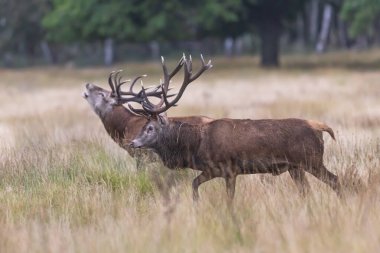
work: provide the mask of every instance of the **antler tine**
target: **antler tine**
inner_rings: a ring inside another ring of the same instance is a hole
[[[117,81],[117,84],[120,84],[122,77],[121,75]]]
[[[168,86],[171,78],[172,78],[177,74],[184,64],[185,56],[185,54],[182,55],[184,56],[182,56],[174,70],[169,74],[168,73],[164,58],[165,57],[161,56],[162,65],[164,76],[164,83],[163,83],[165,87],[164,92],[167,92],[168,90]]]
[[[160,97],[161,98],[159,103],[156,105],[151,102],[148,98],[148,93],[147,95],[146,90],[143,86],[142,89],[139,93],[139,94],[141,93],[143,100],[141,104],[144,110],[147,112],[152,110],[153,111],[159,110],[162,105],[163,105],[164,101],[163,91],[159,93]]]
[[[118,80],[118,77],[121,71],[122,73],[122,70],[117,70],[119,71],[113,71],[112,78],[110,75],[110,79],[113,86],[111,95],[113,96],[120,97],[119,92],[118,92],[121,79],[121,76]]]
[[[143,109],[137,109],[133,108],[129,103],[128,106],[128,107],[130,111],[134,114],[138,116],[148,117],[150,116],[149,113],[148,113]]]
[[[163,92],[164,96],[163,96],[165,104],[165,105],[169,105],[169,103],[167,99],[169,97],[167,94],[170,89],[169,88],[170,81],[179,71],[184,64],[186,64],[186,56],[183,52],[183,55],[179,61],[175,69],[169,74],[167,72],[167,68],[165,64],[163,56],[162,58],[161,56],[163,69],[164,75],[164,82],[162,83],[163,89],[162,88]]]
[[[162,106],[164,102],[164,98],[163,97],[165,96],[161,96],[161,98],[160,102],[156,105],[149,101],[147,93],[146,94],[144,87],[142,90],[142,94],[144,98],[144,100],[148,105],[148,107],[152,108],[150,109],[155,109],[159,108],[158,109]],[[145,105],[146,107],[145,103],[142,103],[143,109],[144,107]]]
[[[130,92],[133,93],[133,88],[136,83],[139,79],[143,79],[141,78],[148,76],[145,74],[140,76],[139,76],[135,78],[131,84],[130,88]]]
[[[162,93],[160,102],[156,106],[150,102],[148,98],[145,96],[144,102],[142,104],[143,109],[148,113],[153,114],[158,114],[163,112],[167,109],[169,108],[169,103],[166,96],[168,91],[168,87],[170,82],[170,76],[168,73],[166,65],[163,57],[161,57],[162,61],[163,72],[164,76],[164,80],[162,84],[161,83],[163,95]],[[161,108],[161,107],[163,103],[165,103],[165,107]],[[184,55],[181,60],[184,59]],[[182,66],[182,62],[180,60],[181,64]],[[177,67],[180,65],[179,63]]]
[[[159,85],[155,87],[150,87],[145,88],[145,93],[148,95],[146,96],[153,96],[151,97],[161,98],[161,96],[163,92],[164,91],[158,91],[161,89],[161,85]],[[149,92],[146,92],[147,90],[151,89],[153,88],[153,90]],[[170,87],[169,90],[171,90]]]
[[[163,80],[162,84],[160,79],[160,81],[162,88],[163,92],[165,93],[167,91],[170,80],[170,75],[168,75],[168,73],[164,58],[165,57],[161,56],[162,65],[163,73]],[[179,63],[177,67],[181,65]],[[181,63],[181,60],[180,61]]]
[[[162,84],[162,94],[161,99],[159,103],[155,105],[148,100],[147,96],[144,97],[144,101],[142,102],[142,106],[145,111],[150,114],[156,115],[163,112],[167,111],[171,107],[176,105],[176,104],[182,96],[185,90],[190,83],[195,80],[204,72],[212,67],[211,60],[206,64],[202,55],[201,56],[202,68],[194,75],[192,75],[192,60],[191,55],[188,60],[184,54],[178,65],[174,71],[169,75],[163,58],[162,56],[162,61],[164,76],[164,80]],[[169,102],[168,99],[168,95],[170,79],[177,73],[182,66],[184,70],[184,78],[181,86],[179,91],[173,100]],[[163,108],[162,106],[165,102],[165,106]]]
[[[115,89],[114,84],[112,80],[112,78],[115,73],[115,71],[113,71],[109,74],[108,81],[109,85],[111,89],[113,95],[115,93]]]
[[[159,98],[161,98],[162,94],[161,85],[159,85],[152,90],[147,89],[143,88],[143,93],[142,91],[138,92],[132,91],[137,81],[144,77],[148,75],[142,75],[135,78],[134,79],[131,84],[128,92],[124,92],[121,90],[121,86],[128,82],[132,81],[130,80],[122,81],[123,77],[119,74],[123,71],[119,70],[117,71],[112,71],[108,78],[108,82],[111,88],[111,97],[116,98],[116,103],[119,105],[131,102],[141,103],[149,97],[152,96]]]
[[[189,61],[188,70],[191,74],[192,72],[192,57],[193,56],[189,55]]]
[[[119,82],[117,82],[119,74],[121,74],[119,73],[123,71],[122,70],[118,70],[118,72],[117,70],[113,77],[113,82],[116,88],[116,84]]]
[[[165,107],[162,112],[158,112],[161,113],[165,111],[176,104],[178,102],[187,86],[191,81],[191,72],[189,71],[191,68],[191,59],[191,57],[189,61],[185,56],[183,57],[184,61],[184,79],[180,89],[177,95],[173,101],[169,102],[167,98],[168,83],[163,93],[163,97],[165,102]]]
[[[121,82],[122,78],[123,77],[118,75],[123,71],[121,70],[120,70],[116,72],[116,74],[114,78],[115,82],[116,94],[118,98],[121,98],[120,90],[122,85],[130,81],[131,80],[128,80]]]
[[[121,93],[120,89],[122,88],[120,87],[131,80],[125,80],[127,81],[119,82],[116,87],[116,93],[119,98],[120,98],[122,94]],[[120,81],[121,77],[119,80]]]
[[[131,84],[128,92],[122,92],[121,90],[120,94],[122,95],[126,95],[137,96],[138,94],[139,93],[135,93],[133,90],[134,86],[138,80],[142,78],[148,76],[146,75],[143,75],[136,77],[132,82]]]
[[[183,54],[183,56],[179,61],[176,67],[171,73],[169,76],[171,78],[178,73],[182,66],[183,66],[185,57]]]
[[[145,110],[150,111],[154,113],[161,113],[162,108],[161,107],[163,104],[168,105],[169,103],[167,99],[167,98],[173,96],[171,95],[167,96],[167,92],[170,90],[168,86],[172,77],[177,74],[184,64],[185,59],[185,55],[183,55],[183,56],[179,61],[177,65],[173,71],[169,74],[166,66],[164,57],[161,57],[163,73],[164,77],[163,83],[160,86],[162,90],[163,91],[159,92],[155,91],[157,95],[161,98],[160,102],[156,105],[154,104],[149,100],[147,95],[148,95],[155,96],[150,94],[149,94],[144,91],[144,101],[142,105]],[[148,104],[148,106],[145,105]]]
[[[205,62],[202,53],[201,55],[201,60],[202,66],[200,70],[193,76],[190,78],[190,82],[194,81],[195,80],[205,71],[213,67],[212,62],[211,64],[211,60],[209,60],[207,64]]]

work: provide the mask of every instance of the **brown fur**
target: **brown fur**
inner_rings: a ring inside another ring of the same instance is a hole
[[[335,136],[333,131],[330,127],[325,124],[321,122],[311,120],[307,120],[308,124],[314,129],[320,131],[325,131],[329,133],[333,140],[334,139],[335,141]]]
[[[328,131],[333,138],[333,132],[326,124],[299,119],[283,119],[277,120],[273,119],[253,120],[221,119],[200,125],[192,125],[184,123],[172,122],[164,124],[156,120],[152,120],[146,124],[140,134],[132,143],[135,146],[151,148],[160,156],[166,166],[170,168],[190,168],[201,171],[200,175],[193,180],[193,193],[194,199],[198,199],[198,189],[199,185],[215,177],[223,177],[226,181],[229,200],[233,199],[235,188],[236,176],[242,174],[269,173],[276,175],[288,171],[298,187],[303,193],[307,191],[309,187],[305,174],[305,170],[327,184],[338,192],[340,187],[337,176],[328,171],[323,164],[324,145],[321,131]],[[157,139],[152,138],[147,130],[154,128]]]
[[[83,95],[92,108],[102,121],[105,128],[114,141],[119,144],[122,148],[126,149],[131,156],[136,158],[137,163],[137,167],[139,167],[140,161],[143,155],[148,154],[153,152],[146,152],[137,151],[129,146],[129,144],[132,140],[137,135],[148,120],[141,116],[137,116],[129,111],[122,105],[118,104],[114,96],[112,96],[111,92],[92,84],[87,83],[85,87],[85,91]],[[187,117],[174,117],[169,120],[185,122],[191,124],[201,124],[213,121],[210,118],[201,116],[191,116]],[[153,156],[149,155],[147,158],[154,160]]]
[[[101,119],[106,130],[113,140],[128,151],[132,157],[133,155],[132,149],[129,145],[132,140],[138,135],[143,127],[148,121],[148,119],[141,116],[137,116],[128,111],[124,106],[115,106],[113,110],[103,118]],[[177,121],[196,125],[210,122],[213,120],[207,117],[201,116],[190,116],[186,117],[172,117],[168,119],[171,121]]]
[[[132,140],[138,135],[143,127],[148,121],[148,119],[141,116],[137,116],[133,114],[123,106],[119,105],[120,106],[114,106],[111,112],[107,113],[105,117],[101,117],[102,122],[106,130],[113,140],[117,143],[129,153],[132,157],[136,157],[137,159],[141,159],[141,152],[136,152],[136,150],[129,145]],[[189,116],[187,117],[172,117],[168,119],[171,121],[177,121],[186,123],[191,124],[201,124],[213,121],[212,119],[207,117],[201,116]]]

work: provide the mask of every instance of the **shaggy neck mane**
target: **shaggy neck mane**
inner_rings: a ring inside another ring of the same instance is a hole
[[[156,147],[153,148],[159,155],[162,159],[166,167],[173,169],[176,168],[185,168],[192,167],[193,157],[196,153],[199,147],[201,139],[200,132],[199,130],[200,126],[196,125],[191,125],[186,123],[176,122],[172,122],[161,130],[162,131],[157,141]]]

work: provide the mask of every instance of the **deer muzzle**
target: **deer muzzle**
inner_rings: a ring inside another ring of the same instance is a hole
[[[142,143],[136,139],[135,139],[129,143],[129,146],[133,148],[140,148],[142,147]]]

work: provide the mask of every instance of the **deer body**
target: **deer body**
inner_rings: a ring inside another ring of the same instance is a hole
[[[295,182],[302,192],[308,190],[308,184],[304,175],[304,171],[309,172],[338,192],[339,188],[337,177],[327,170],[323,164],[324,144],[321,131],[328,131],[334,139],[334,134],[330,128],[322,123],[317,126],[315,122],[299,119],[285,119],[277,120],[273,119],[253,120],[219,119],[200,126],[177,122],[162,123],[153,120],[146,124],[138,137],[132,142],[132,146],[152,149],[160,156],[165,166],[172,169],[179,168],[191,168],[202,172],[193,182],[193,189],[194,199],[199,199],[198,188],[200,184],[216,177],[226,178],[228,196],[231,201],[234,195],[236,176],[242,174],[270,173],[276,175],[288,171]]]
[[[160,103],[155,104],[144,94],[144,98],[141,103],[144,110],[137,110],[130,108],[135,112],[150,116],[150,120],[144,127],[138,136],[131,143],[132,147],[153,149],[161,158],[165,165],[170,168],[190,168],[201,171],[200,175],[193,180],[193,196],[195,200],[199,198],[198,189],[199,185],[216,177],[223,177],[226,182],[229,203],[233,199],[237,174],[270,173],[276,176],[288,170],[290,175],[302,193],[310,189],[305,174],[305,170],[327,184],[339,193],[339,184],[337,176],[328,171],[323,164],[324,143],[321,132],[326,131],[334,138],[334,134],[331,128],[321,122],[298,119],[264,119],[260,120],[224,119],[217,120],[198,126],[175,122],[170,122],[163,113],[176,104],[180,99],[188,85],[195,80],[204,72],[212,67],[211,60],[207,64],[201,55],[202,67],[194,74],[192,68],[192,59],[183,56],[178,66],[182,65],[184,72],[184,78],[178,94],[174,95],[174,99],[169,100],[169,85],[175,71],[169,74],[162,58],[164,80],[161,85]]]
[[[201,150],[210,150],[211,152],[203,154],[202,161],[210,156],[211,160],[217,164],[228,162],[232,162],[234,169],[234,173],[242,174],[259,173],[269,173],[276,174],[280,173],[282,168],[286,166],[296,166],[300,164],[322,166],[323,145],[322,133],[310,127],[306,120],[292,119],[275,120],[271,119],[257,120],[239,120],[225,119],[207,125]],[[213,152],[213,150],[218,150],[218,152]]]

